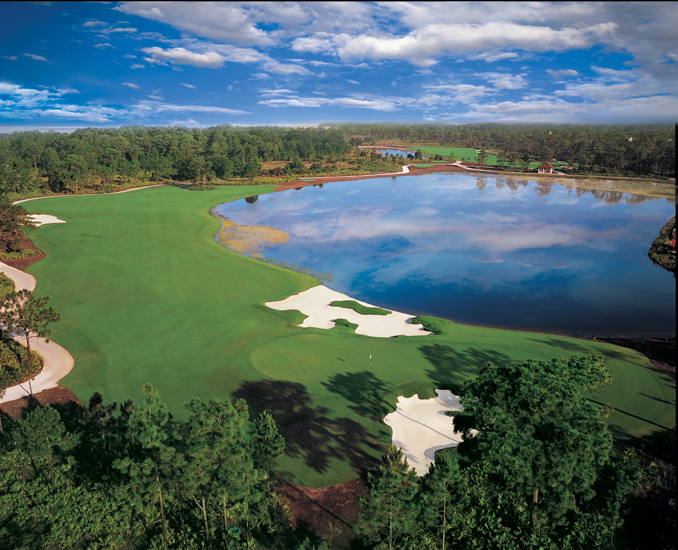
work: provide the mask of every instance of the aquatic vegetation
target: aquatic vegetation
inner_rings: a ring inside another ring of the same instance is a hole
[[[263,251],[264,249],[270,248],[289,241],[289,235],[284,231],[266,226],[250,225],[241,225],[226,218],[216,216],[222,221],[223,225],[217,235],[217,240],[224,246],[236,252],[243,254],[250,254]]]
[[[312,276],[323,282],[334,282],[334,277],[332,272],[319,272],[312,268],[291,263],[286,262],[282,260],[277,260],[271,256],[264,256],[253,252],[252,257],[261,261],[300,273]]]

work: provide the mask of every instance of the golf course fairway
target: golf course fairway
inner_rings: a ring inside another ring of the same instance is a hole
[[[675,382],[667,373],[659,372],[639,352],[607,344],[550,335],[449,324],[440,335],[387,338],[361,337],[345,326],[327,330],[296,327],[305,317],[297,311],[275,311],[262,304],[280,300],[319,284],[316,279],[230,252],[213,239],[221,223],[210,214],[210,208],[227,201],[273,191],[273,186],[220,187],[203,193],[170,186],[111,195],[56,197],[22,203],[29,213],[53,214],[67,223],[42,226],[28,235],[47,256],[27,269],[37,280],[36,294],[51,297],[50,304],[61,316],[61,322],[53,326],[52,339],[72,353],[76,366],[61,383],[86,404],[94,391],[102,391],[107,401],[142,400],[142,384],[152,383],[175,417],[187,417],[182,405],[192,398],[247,398],[252,418],[265,408],[272,413],[287,443],[274,471],[288,481],[307,486],[320,487],[348,481],[374,464],[391,438],[390,429],[380,419],[394,408],[398,395],[432,397],[436,388],[458,392],[464,381],[474,377],[484,363],[599,353],[605,357],[614,384],[591,398],[616,408],[607,420],[616,438],[640,437],[663,432],[675,426]]]

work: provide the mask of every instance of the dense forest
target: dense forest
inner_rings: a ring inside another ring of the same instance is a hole
[[[227,125],[203,129],[191,129],[180,127],[125,127],[118,129],[80,129],[68,134],[49,132],[22,132],[0,135],[0,192],[20,196],[35,193],[77,193],[88,187],[106,191],[115,179],[131,185],[174,180],[179,181],[202,182],[232,178],[253,178],[262,175],[279,176],[302,173],[307,169],[319,174],[328,168],[323,162],[331,163],[351,156],[357,145],[389,141],[412,145],[439,145],[491,150],[511,166],[516,166],[519,160],[559,160],[578,166],[578,173],[665,177],[675,175],[675,129],[671,126],[509,125],[489,124],[448,125],[433,124],[337,124],[316,128],[232,127]],[[286,166],[263,170],[263,163],[286,161]],[[300,161],[313,163],[309,167]]]
[[[4,420],[0,426],[0,548],[46,549],[160,549],[237,548],[309,550],[327,548],[312,532],[292,528],[290,507],[277,489],[280,483],[270,471],[286,446],[273,417],[264,411],[250,424],[246,401],[193,399],[185,405],[189,417],[183,422],[171,416],[154,387],[145,385],[143,402],[108,403],[96,392],[85,407],[36,407],[20,420]],[[380,465],[367,474],[367,497],[362,499],[353,545],[363,549],[504,549],[585,550],[635,547],[622,530],[626,497],[653,483],[631,453],[615,453],[605,417],[608,412],[587,397],[609,383],[611,377],[600,356],[572,357],[568,359],[517,362],[499,366],[488,363],[460,392],[465,411],[450,413],[464,438],[459,448],[439,451],[427,475],[418,479],[396,447],[387,448]],[[662,478],[670,486],[675,480]]]

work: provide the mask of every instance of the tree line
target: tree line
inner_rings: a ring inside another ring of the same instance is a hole
[[[334,161],[349,154],[357,145],[389,140],[421,145],[425,144],[497,151],[501,161],[516,165],[519,159],[550,160],[556,159],[580,166],[579,172],[639,176],[673,176],[675,172],[675,130],[672,126],[558,125],[550,124],[534,125],[473,124],[457,125],[431,124],[342,123],[315,128],[233,127],[227,125],[203,129],[176,127],[125,127],[118,129],[82,128],[69,134],[31,131],[0,135],[0,193],[24,194],[32,191],[75,192],[95,184],[106,188],[118,177],[130,182],[169,180],[203,182],[217,178],[253,178],[261,173],[262,162],[287,160],[290,173],[299,172],[301,160],[314,162],[316,172],[323,167],[323,160]]]
[[[248,408],[244,401],[193,399],[185,405],[190,417],[182,423],[171,416],[155,388],[145,384],[143,402],[107,403],[101,394],[95,393],[85,408],[70,416],[67,424],[52,406],[34,408],[24,419],[4,423],[0,441],[0,547],[7,548],[90,549],[117,548],[201,548],[270,547],[280,543],[281,530],[288,522],[289,513],[270,476],[271,462],[284,451],[284,443],[271,416],[264,412],[254,420],[252,433],[247,432]]]
[[[292,548],[302,550],[326,548],[301,540],[290,528],[290,511],[277,490],[271,471],[275,458],[283,454],[285,443],[272,417],[265,411],[254,420],[251,431],[247,431],[248,409],[245,400],[193,399],[185,405],[189,415],[185,422],[174,419],[152,386],[146,384],[143,402],[107,403],[99,392],[65,422],[54,407],[38,407],[22,419],[4,423],[0,439],[0,546],[16,548],[83,549],[116,548]],[[498,366],[489,363],[460,391],[464,411],[449,413],[464,441],[455,449],[439,450],[426,476],[419,479],[395,446],[388,449],[379,466],[368,474],[367,487],[355,533],[362,548],[412,550],[480,549],[539,550],[612,550],[621,524],[624,501],[637,482],[639,471],[631,456],[612,453],[612,436],[604,419],[610,410],[589,399],[612,381],[600,355],[541,361],[529,360]]]
[[[443,124],[425,124],[345,123],[338,126],[348,135],[354,144],[370,144],[384,140],[395,140],[407,143],[494,150],[506,161],[513,165],[525,157],[540,161],[557,159],[571,165],[578,164],[585,173],[617,174],[631,176],[652,176],[675,177],[676,131],[674,125],[595,125],[573,124],[498,124],[494,123],[453,125]]]
[[[117,175],[133,180],[141,178],[159,181],[173,179],[187,181],[203,181],[214,178],[251,177],[258,175],[263,161],[281,161],[335,157],[347,153],[352,148],[339,129],[234,128],[227,125],[205,129],[191,129],[179,127],[124,127],[120,129],[79,129],[70,134],[31,132],[20,132],[2,136],[0,140],[0,192],[20,193],[42,187],[53,192],[75,192],[95,181],[108,185]]]

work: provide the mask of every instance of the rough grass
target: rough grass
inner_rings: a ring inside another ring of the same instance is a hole
[[[465,381],[473,378],[486,361],[501,362],[531,358],[539,360],[574,354],[602,353],[612,373],[614,384],[591,398],[616,408],[608,421],[617,439],[665,432],[675,425],[675,381],[667,374],[655,371],[645,357],[635,351],[600,342],[455,324],[444,327],[441,335],[373,339],[346,329],[304,329],[297,326],[305,317],[297,311],[281,312],[264,307],[263,302],[280,300],[316,285],[316,279],[230,252],[213,239],[221,223],[208,213],[218,203],[272,191],[273,186],[220,187],[209,193],[188,193],[176,187],[161,187],[117,195],[53,198],[25,203],[27,211],[53,214],[69,223],[42,226],[30,234],[35,244],[48,256],[27,269],[38,279],[37,294],[51,296],[50,305],[61,314],[62,321],[54,326],[52,339],[72,352],[76,365],[62,383],[85,403],[96,389],[118,403],[129,397],[141,402],[143,383],[153,383],[172,413],[184,419],[183,405],[192,397],[247,398],[252,417],[265,409],[271,411],[287,441],[287,453],[277,461],[276,472],[286,480],[306,486],[327,486],[352,479],[374,464],[392,435],[382,420],[384,407],[394,406],[398,394],[442,388],[458,392]]]
[[[422,324],[427,331],[432,332],[438,334],[442,332],[444,327],[453,323],[452,321],[444,319],[431,316],[417,316],[412,319],[412,324]]]
[[[335,320],[335,327],[344,327],[353,330],[357,329],[359,325],[351,322],[343,318],[339,318]]]
[[[342,301],[334,301],[330,303],[331,306],[344,308],[353,310],[362,315],[389,315],[392,311],[376,307],[368,307],[361,304],[356,301],[352,300],[344,300]]]

